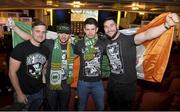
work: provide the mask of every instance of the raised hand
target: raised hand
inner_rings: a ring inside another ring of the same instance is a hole
[[[171,13],[167,15],[166,18],[166,23],[165,23],[167,27],[171,27],[176,25],[179,21],[179,18],[177,14],[175,13]]]
[[[12,18],[8,18],[8,20],[6,24],[8,27],[12,29],[16,26],[14,20]]]

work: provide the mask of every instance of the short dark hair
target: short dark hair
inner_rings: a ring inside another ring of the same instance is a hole
[[[117,23],[115,18],[113,17],[108,17],[104,19],[103,24],[107,21],[109,20],[113,20],[116,24]]]
[[[32,28],[36,27],[34,26],[44,25],[46,28],[46,24],[38,19],[36,19],[36,20],[32,22]]]
[[[96,25],[94,26],[98,27],[98,21],[97,23],[96,19],[92,18],[87,18],[84,23],[84,25],[91,24]]]

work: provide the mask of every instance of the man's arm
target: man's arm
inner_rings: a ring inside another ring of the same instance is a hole
[[[178,15],[174,13],[171,13],[166,16],[166,20],[165,23],[162,24],[158,26],[151,28],[146,31],[135,35],[134,42],[135,40],[135,44],[140,44],[148,40],[151,40],[158,37],[169,28],[176,25],[179,20]]]
[[[21,37],[23,38],[21,39],[28,40],[32,38],[32,36],[31,35],[25,32],[16,26],[14,20],[12,18],[8,18],[8,25],[13,31],[14,29],[14,33],[15,32]]]
[[[16,32],[22,39],[27,40],[31,39],[32,37],[33,36],[25,32],[16,26],[14,20],[12,18],[8,18],[8,19],[7,23],[9,27],[13,30],[15,31],[13,32]],[[51,31],[47,31],[46,35],[46,39],[53,39],[53,40],[57,38],[58,36],[59,35],[55,32]]]
[[[47,69],[48,61],[47,61],[44,66],[43,68],[42,75],[42,80],[45,85],[46,82],[46,77]]]
[[[18,102],[20,102],[26,104],[28,100],[27,99],[27,98],[23,92],[22,91],[20,87],[19,82],[17,75],[17,71],[18,71],[21,64],[21,62],[14,59],[10,57],[9,68],[9,77],[14,88],[17,94],[17,98]]]

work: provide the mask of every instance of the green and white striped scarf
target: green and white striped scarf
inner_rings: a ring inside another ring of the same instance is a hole
[[[61,45],[59,41],[59,39],[58,37],[55,41],[53,50],[52,55],[51,65],[50,80],[50,89],[53,90],[60,90],[62,89],[61,85],[62,73],[62,68],[61,70],[62,64],[62,54]],[[68,77],[67,82],[69,85],[72,81],[73,65],[74,55],[72,47],[70,42],[68,40],[67,47],[67,65]]]

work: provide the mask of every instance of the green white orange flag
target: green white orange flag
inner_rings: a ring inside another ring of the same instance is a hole
[[[136,67],[137,71],[137,77],[144,80],[154,82],[161,82],[168,62],[169,57],[173,39],[174,32],[174,28],[173,27],[163,33],[160,37],[146,42],[139,46],[137,46],[137,63]],[[157,26],[165,22],[165,18],[168,13],[163,13],[154,19],[148,24],[138,29],[127,29],[119,31],[121,32],[128,35],[130,34],[143,32],[152,27]],[[21,22],[15,22],[16,25],[20,28],[26,32],[30,33],[31,29],[31,26]],[[13,46],[17,45],[20,42],[22,42],[22,39],[17,34],[13,32]],[[56,32],[48,31],[46,37],[50,39],[54,39],[54,37],[57,37],[57,33]],[[78,71],[77,66],[76,69],[74,69]],[[75,62],[78,63],[79,63],[79,61]],[[78,76],[74,76],[72,77],[76,77]],[[78,73],[75,74],[78,75]]]
[[[30,34],[31,32],[31,28],[33,28],[29,25],[19,21],[15,21],[16,26],[20,28],[22,30]],[[24,41],[17,33],[12,30],[12,38],[13,42],[12,40],[13,47],[14,47],[18,44]]]
[[[170,54],[171,47],[172,45],[174,32],[174,28],[173,27],[168,30],[164,32],[161,36],[152,40],[144,42],[144,43],[136,47],[137,53],[137,65],[136,63],[137,77],[138,79],[142,79],[147,81],[156,82],[161,82],[164,75],[169,58]],[[158,16],[149,23],[146,25],[138,29],[136,28],[122,30],[119,32],[129,35],[136,33],[140,33],[145,31],[152,27],[158,26],[159,25],[165,22],[165,17],[170,13],[164,13]]]
[[[136,66],[138,78],[143,79],[148,81],[157,82],[161,82],[167,65],[170,54],[171,47],[172,45],[174,32],[174,28],[173,27],[163,33],[159,38],[154,39],[150,41],[147,41],[140,46],[137,47],[137,66]],[[152,27],[157,26],[165,22],[165,18],[168,13],[163,13],[154,19],[148,24],[138,30],[137,33],[143,32]]]
[[[23,22],[17,21],[15,21],[16,26],[18,27],[25,32],[29,33],[30,35],[32,27],[30,25]],[[19,35],[12,30],[13,43],[12,41],[13,47],[14,47],[18,44],[22,42],[23,41],[24,41]],[[48,31],[47,30],[46,37],[48,39],[56,39],[58,36],[56,32]]]

